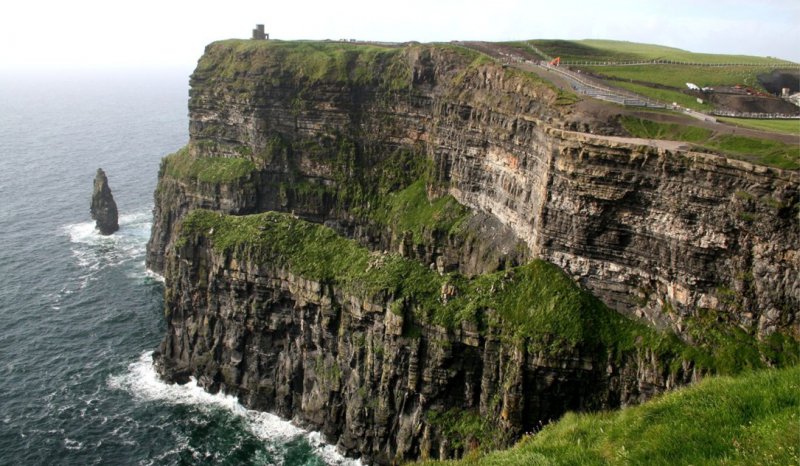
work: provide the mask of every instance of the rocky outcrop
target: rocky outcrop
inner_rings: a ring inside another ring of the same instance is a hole
[[[100,168],[98,168],[94,181],[90,211],[92,219],[96,221],[96,228],[104,235],[111,235],[119,229],[117,207],[110,189],[105,172]]]

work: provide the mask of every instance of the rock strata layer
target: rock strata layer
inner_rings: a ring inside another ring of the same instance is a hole
[[[159,372],[168,380],[183,382],[194,376],[206,390],[235,394],[246,407],[275,413],[322,433],[345,453],[363,458],[370,464],[396,464],[417,458],[457,458],[475,448],[500,448],[569,410],[609,409],[641,402],[665,390],[694,381],[701,374],[691,362],[656,346],[637,343],[627,349],[600,348],[583,342],[554,349],[540,345],[545,335],[526,337],[489,308],[480,323],[465,322],[453,328],[422,322],[394,309],[390,295],[379,293],[370,298],[326,282],[305,278],[282,266],[262,261],[246,248],[219,252],[207,231],[181,240],[166,262],[168,331],[155,357]]]
[[[119,229],[118,218],[118,210],[109,186],[107,177],[104,171],[100,168],[98,168],[94,181],[90,211],[92,219],[96,221],[96,228],[104,235],[111,235]]]

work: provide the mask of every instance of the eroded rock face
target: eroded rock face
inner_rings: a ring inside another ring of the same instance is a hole
[[[215,252],[203,236],[189,239],[167,256],[165,267],[168,331],[155,356],[159,371],[166,380],[183,382],[193,375],[208,391],[234,394],[248,408],[273,412],[322,433],[347,454],[364,458],[371,464],[391,464],[419,458],[449,458],[461,456],[473,446],[502,447],[569,410],[597,410],[639,403],[672,387],[688,383],[699,376],[692,364],[675,365],[643,348],[615,355],[578,348],[553,354],[533,349],[495,316],[487,315],[488,329],[465,323],[455,330],[424,324],[412,331],[403,317],[392,312],[386,300],[367,300],[350,295],[331,285],[309,280],[268,264],[259,265],[247,256]],[[437,417],[453,409],[491,425],[484,438],[461,438],[447,423],[437,422]]]
[[[434,48],[409,48],[398,55],[412,71],[406,88],[388,90],[375,83],[356,84],[322,80],[313,84],[282,70],[279,63],[247,66],[265,61],[263,57],[238,57],[223,45],[211,45],[192,78],[190,106],[190,150],[198,157],[248,157],[258,168],[242,179],[214,184],[162,175],[157,192],[153,233],[148,248],[148,266],[160,271],[178,220],[191,209],[202,207],[238,215],[273,210],[295,213],[302,218],[327,225],[375,250],[401,251],[428,264],[475,275],[539,256],[557,264],[613,308],[689,338],[685,323],[700,310],[710,310],[718,318],[762,337],[779,330],[800,335],[800,222],[797,215],[800,193],[798,173],[750,165],[710,154],[692,153],[678,147],[661,147],[565,130],[571,109],[556,106],[557,93],[543,84],[530,82],[495,65],[468,67],[451,53]],[[448,193],[481,217],[462,238],[430,233],[424,242],[406,247],[407,233],[391,225],[376,225],[353,212],[366,206],[341,203],[336,193],[356,181],[357,170],[372,166],[399,150],[407,150],[433,163],[430,199]],[[343,177],[336,149],[345,143],[354,146],[353,164]],[[219,69],[234,60],[245,64],[235,77],[224,76]]]
[[[102,235],[111,235],[119,229],[117,207],[108,184],[108,180],[104,171],[100,168],[98,168],[94,182],[92,198],[90,209],[92,219],[96,220],[96,226]]]

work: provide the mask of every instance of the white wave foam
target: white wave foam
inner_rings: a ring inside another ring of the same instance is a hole
[[[339,466],[362,466],[361,461],[343,457],[333,446],[324,442],[320,433],[306,431],[273,414],[247,409],[239,403],[236,397],[220,393],[211,395],[198,385],[193,377],[189,383],[183,385],[167,384],[160,379],[153,365],[152,352],[144,352],[136,362],[130,364],[126,373],[108,377],[108,386],[113,389],[123,390],[132,394],[136,399],[148,401],[160,401],[165,403],[191,405],[203,410],[212,408],[221,408],[243,419],[248,430],[258,438],[275,443],[284,443],[301,436],[306,438],[316,454],[328,465]]]
[[[83,448],[84,444],[85,443],[81,442],[67,438],[65,438],[64,441],[65,447],[69,450],[80,450]]]
[[[116,233],[106,236],[99,234],[93,221],[64,225],[61,229],[68,236],[72,246],[72,251],[77,263],[85,272],[81,278],[81,288],[85,287],[88,282],[95,279],[97,272],[109,266],[115,266],[144,257],[152,223],[150,210],[143,210],[120,216],[119,221],[120,228]]]
[[[145,269],[145,275],[155,281],[161,283],[165,283],[165,279],[163,275],[157,273],[149,269]]]

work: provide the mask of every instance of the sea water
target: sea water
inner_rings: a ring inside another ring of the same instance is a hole
[[[231,396],[207,394],[195,384],[171,385],[162,382],[152,368],[152,353],[165,331],[161,279],[144,268],[145,247],[152,223],[153,194],[160,158],[187,143],[188,70],[19,72],[0,72],[0,465],[74,465],[251,464],[300,465],[355,464],[322,442],[321,438],[271,414],[246,410]],[[105,170],[120,213],[120,231],[106,238],[97,233],[88,213],[94,174],[99,166]]]

